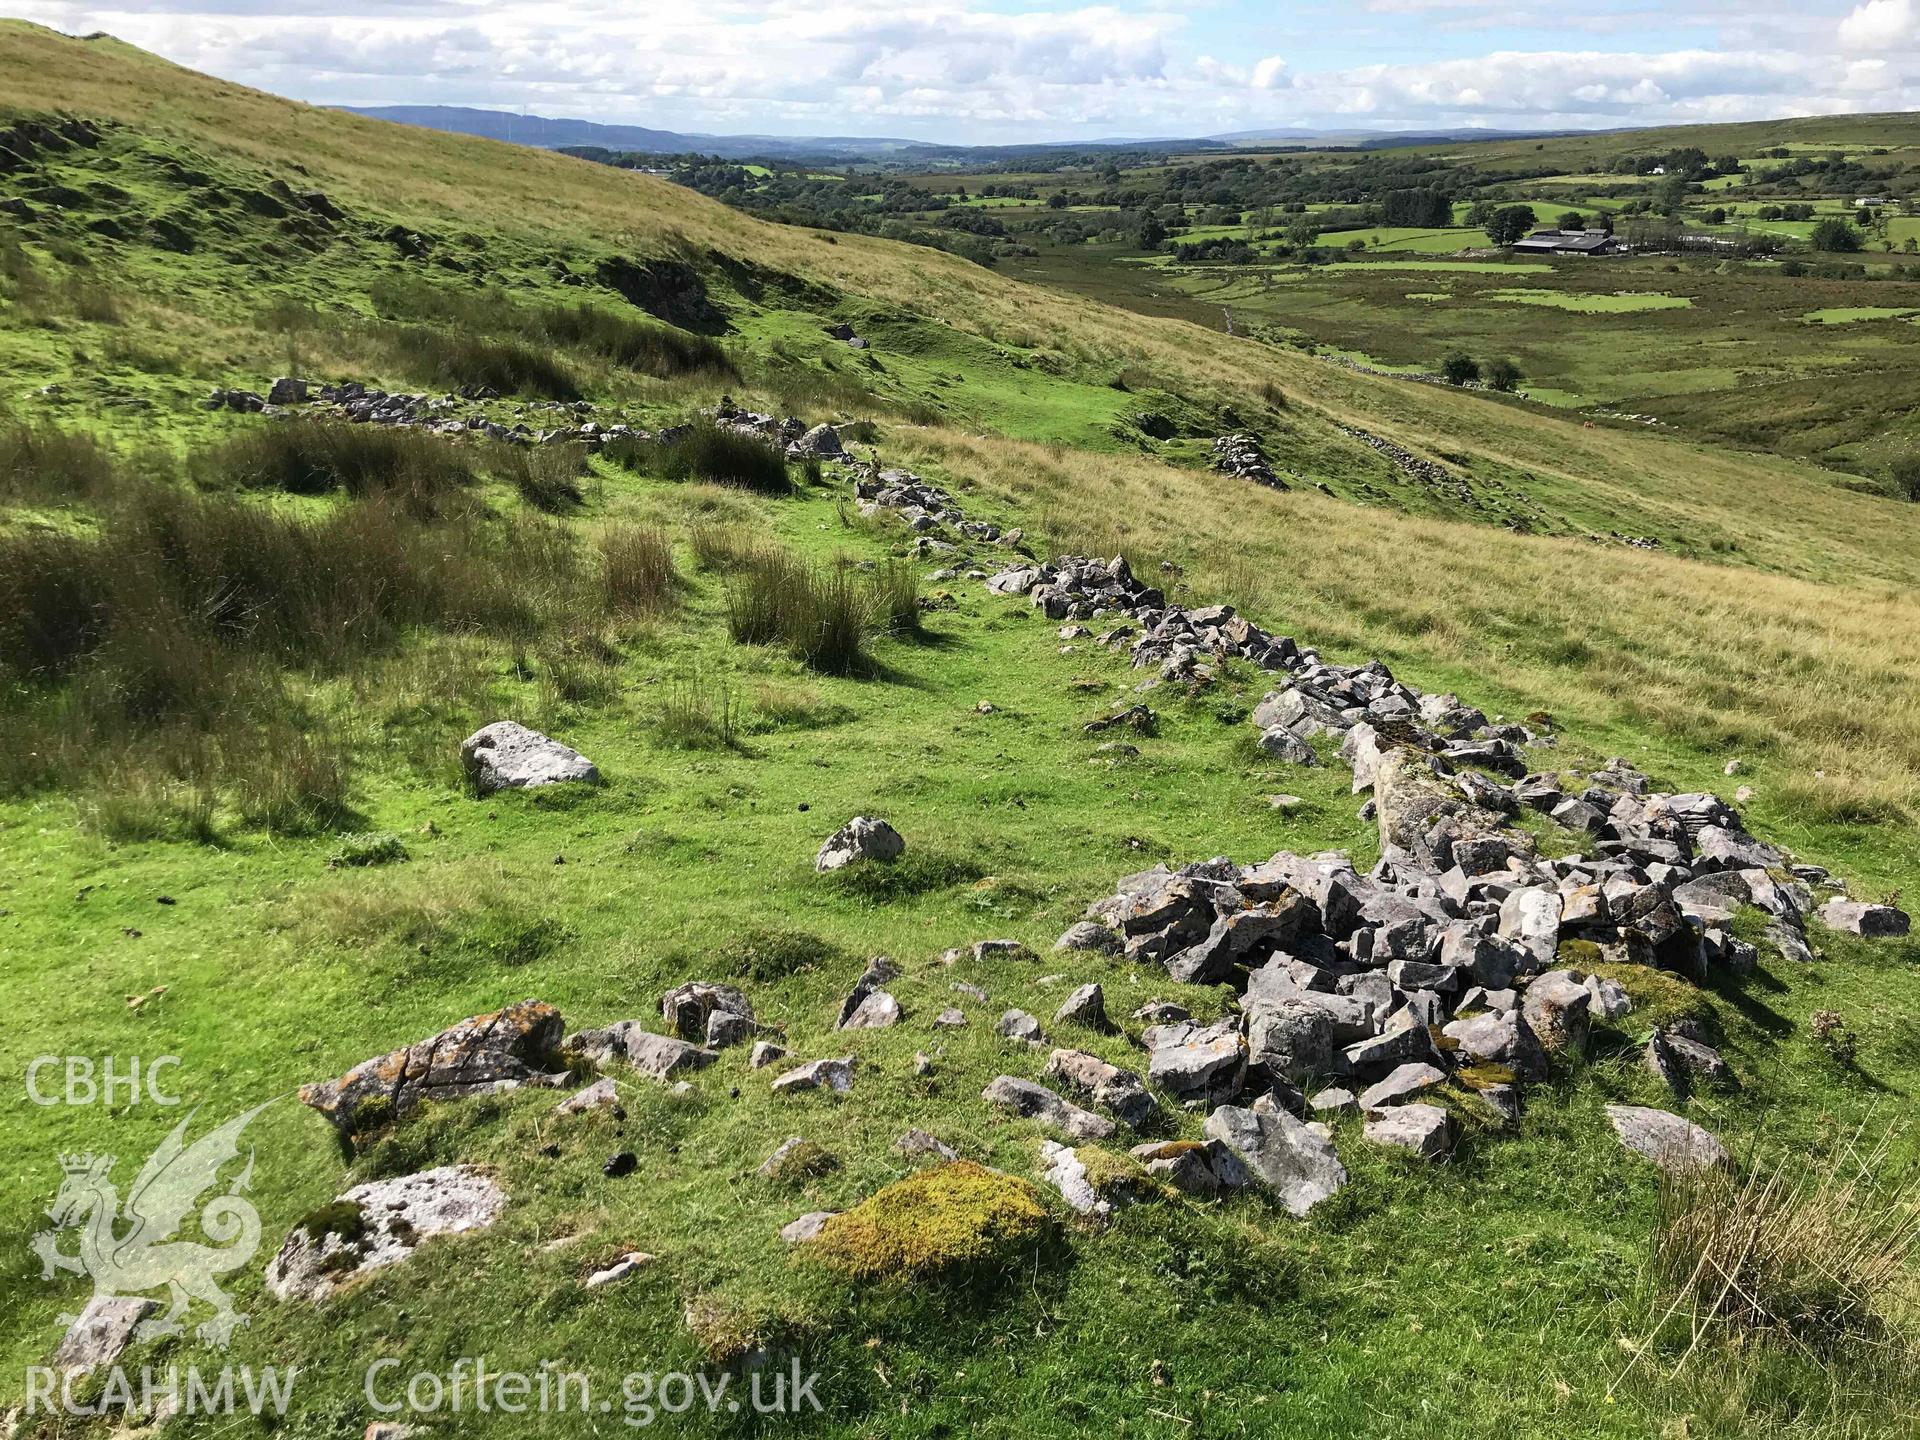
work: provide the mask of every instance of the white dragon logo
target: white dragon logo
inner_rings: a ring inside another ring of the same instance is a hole
[[[116,1156],[61,1155],[65,1179],[48,1214],[54,1228],[35,1234],[31,1247],[43,1263],[43,1280],[65,1271],[87,1275],[95,1282],[95,1299],[139,1294],[165,1287],[170,1293],[170,1308],[161,1316],[142,1322],[136,1333],[142,1341],[178,1334],[184,1329],[181,1318],[194,1298],[214,1307],[215,1314],[194,1330],[202,1342],[224,1348],[246,1320],[214,1279],[249,1263],[262,1234],[257,1210],[240,1195],[250,1187],[254,1153],[248,1148],[245,1167],[225,1193],[212,1197],[200,1212],[199,1229],[212,1244],[173,1239],[202,1194],[218,1182],[220,1169],[240,1156],[239,1136],[266,1105],[260,1105],[188,1145],[184,1138],[197,1109],[182,1120],[145,1163],[122,1208],[118,1191],[108,1178]],[[80,1230],[78,1254],[69,1256],[58,1249],[60,1233],[72,1227]]]

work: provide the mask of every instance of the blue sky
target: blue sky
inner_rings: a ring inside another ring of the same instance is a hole
[[[122,0],[118,6],[15,0],[8,12],[75,32],[105,30],[206,72],[317,103],[475,105],[687,131],[883,135],[977,143],[1216,133],[1282,127],[1348,130],[1474,125],[1505,129],[1593,127],[1920,108],[1920,0],[1577,0],[979,0],[674,0],[599,0],[567,5],[471,0]]]

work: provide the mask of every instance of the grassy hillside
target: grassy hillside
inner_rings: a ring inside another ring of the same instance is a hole
[[[263,1251],[229,1286],[250,1319],[229,1358],[305,1372],[283,1424],[182,1415],[166,1434],[360,1435],[369,1362],[445,1372],[459,1356],[618,1375],[804,1356],[825,1413],[772,1422],[726,1413],[675,1418],[691,1433],[1593,1436],[1902,1434],[1916,1423],[1910,1270],[1876,1293],[1867,1330],[1688,1334],[1648,1253],[1672,1195],[1613,1141],[1605,1103],[1671,1104],[1638,1058],[1652,1020],[1694,1014],[1740,1076],[1686,1106],[1755,1172],[1799,1177],[1862,1157],[1897,1222],[1912,1198],[1917,945],[1814,932],[1821,956],[1702,987],[1629,966],[1639,1008],[1537,1087],[1513,1130],[1471,1127],[1446,1166],[1418,1166],[1335,1127],[1353,1184],[1303,1222],[1256,1198],[1139,1204],[1096,1233],[1050,1207],[1045,1237],[958,1283],[848,1276],[799,1258],[775,1233],[801,1212],[848,1208],[914,1169],[894,1143],[911,1126],[1018,1177],[1039,1173],[1041,1129],[984,1106],[981,1086],[1044,1061],[993,1033],[1011,1006],[1119,1065],[1144,1065],[1134,1039],[1049,1022],[1070,989],[1097,978],[1116,1019],[1157,998],[1219,1016],[1229,994],[1051,943],[1123,875],[1150,865],[1337,848],[1370,865],[1379,845],[1341,766],[1283,767],[1256,748],[1248,716],[1271,679],[1236,661],[1209,685],[1136,691],[1146,672],[971,578],[1020,552],[982,542],[928,552],[892,514],[862,515],[843,471],[783,463],[697,428],[681,445],[537,446],[204,408],[210,387],[263,390],[276,374],[431,392],[487,386],[441,413],[462,423],[679,425],[721,399],[842,425],[857,449],[947,488],[971,518],[1023,529],[1032,555],[1123,553],[1181,603],[1232,602],[1274,630],[1511,718],[1551,710],[1558,769],[1624,756],[1671,789],[1751,788],[1749,826],[1871,897],[1920,893],[1920,528],[1913,507],[1845,490],[1817,468],[1382,378],[1021,283],[934,251],[758,223],[644,175],[308,108],[183,71],[121,45],[0,24],[0,722],[0,989],[14,1074],[34,1055],[174,1056],[185,1108],[40,1106],[13,1090],[0,1139],[5,1374],[43,1362],[87,1287],[31,1255],[67,1151],[115,1151],[122,1183],[193,1105],[205,1121],[281,1096],[249,1130]],[[851,1093],[776,1095],[736,1046],[680,1093],[623,1073],[625,1112],[561,1119],[541,1090],[429,1107],[350,1155],[291,1091],[500,1005],[537,996],[577,1027],[657,1017],[660,993],[693,978],[740,983],[795,1057],[858,1056]],[[511,1199],[495,1228],[423,1249],[318,1310],[267,1296],[264,1259],[349,1185],[453,1162],[489,1166]],[[511,717],[590,755],[606,784],[476,798],[460,773],[460,739]],[[775,556],[867,621],[853,656],[753,634],[748,603]],[[896,866],[815,874],[819,842],[856,813],[890,818],[909,846]],[[837,1032],[838,1004],[876,952],[899,961],[900,1028]],[[1253,430],[1292,484],[1284,494],[1205,469],[1211,439]],[[831,1151],[838,1168],[776,1182],[755,1170],[791,1134]],[[657,1258],[628,1282],[589,1291],[582,1276],[630,1248]],[[1159,714],[1152,737],[1082,727],[1142,698]],[[1394,441],[1455,477],[1417,480],[1350,431]],[[136,1345],[131,1363],[207,1363],[188,1335]],[[1043,956],[940,962],[947,948],[1004,936]],[[428,1433],[525,1434],[525,1417],[465,1414]],[[112,1420],[32,1420],[29,1435],[109,1434]],[[613,1412],[542,1422],[541,1433],[609,1433]],[[1167,1106],[1167,1137],[1196,1140],[1203,1117]]]

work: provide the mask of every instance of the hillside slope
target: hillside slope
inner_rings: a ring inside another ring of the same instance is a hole
[[[0,28],[0,105],[49,113],[68,111],[133,124],[149,139],[223,154],[268,177],[283,170],[320,188],[338,204],[431,235],[464,229],[501,235],[537,260],[550,253],[676,258],[708,273],[715,290],[794,278],[821,308],[897,307],[939,327],[913,337],[935,373],[900,377],[901,398],[952,408],[960,419],[1038,439],[1085,440],[1085,413],[1117,415],[1118,396],[1089,396],[1070,407],[1013,404],[1009,416],[942,394],[944,361],[980,360],[1083,382],[1092,390],[1127,372],[1259,417],[1263,386],[1278,386],[1313,431],[1300,471],[1348,469],[1379,485],[1395,485],[1396,471],[1328,427],[1357,427],[1458,465],[1479,497],[1465,515],[1565,531],[1653,536],[1686,553],[1722,556],[1809,578],[1920,580],[1920,525],[1888,502],[1844,491],[1816,467],[1719,452],[1627,429],[1600,429],[1425,386],[1360,375],[1174,321],[1158,321],[1011,282],[951,256],[854,235],[838,236],[758,222],[654,178],[467,137],[413,130],[281,100],[190,73],[110,40],[79,41],[10,21]],[[258,281],[299,290],[299,275],[268,271]]]
[[[122,1364],[300,1369],[285,1417],[178,1414],[162,1433],[351,1440],[418,1374],[586,1373],[608,1408],[409,1414],[427,1435],[604,1434],[644,1417],[705,1435],[1835,1436],[1901,1433],[1917,1420],[1911,1209],[1920,999],[1913,938],[1848,934],[1823,869],[1868,903],[1920,893],[1920,539],[1911,509],[1836,489],[1816,471],[1369,376],[1030,288],[932,251],[758,223],[650,178],[309,108],[188,73],[127,48],[5,22],[0,39],[0,991],[12,1057],[177,1057],[160,1084],[183,1104],[88,1104],[49,1066],[0,1131],[1,1411],[20,1402],[89,1293],[71,1222],[117,1215],[147,1154],[262,1106],[220,1176],[260,1221],[260,1246],[219,1275],[243,1328],[197,1292],[181,1332],[139,1334]],[[620,1379],[675,1370],[744,1386],[794,1364],[817,1374],[818,1412],[646,1411]],[[1662,1174],[1616,1138],[1614,1105],[1659,1107],[1719,1135],[1750,1191]],[[476,1224],[375,1267],[426,1231],[359,1189],[460,1166]],[[1444,1162],[1381,1140],[1354,1104],[1325,1097],[1325,1135],[1274,1110],[1397,1077]],[[1777,1220],[1783,1193],[1809,1207],[1736,1264],[1751,1310],[1686,1273],[1741,1203]],[[588,757],[598,782],[490,790],[511,720]],[[821,847],[853,816],[889,821],[904,852],[823,870]],[[1255,433],[1290,489],[1207,469],[1215,435]],[[122,1417],[34,1411],[24,1436],[120,1434]],[[480,1067],[454,1066],[455,1040],[360,1070],[475,1016]],[[1364,918],[1291,859],[1339,850]],[[1457,789],[1433,812],[1417,769],[1444,745]],[[1514,1037],[1486,1064],[1440,1021]],[[1308,705],[1298,734],[1254,718]],[[1386,458],[1388,439],[1449,475]]]

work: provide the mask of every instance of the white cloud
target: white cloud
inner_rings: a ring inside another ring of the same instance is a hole
[[[1915,38],[1916,18],[1913,0],[1869,0],[1854,10],[1840,22],[1838,34],[1842,48],[1854,51],[1875,50]]]
[[[73,32],[105,29],[201,70],[319,103],[456,103],[700,131],[900,135],[989,142],[1365,122],[1378,127],[1478,124],[1523,128],[1731,119],[1863,109],[1920,108],[1920,62],[1919,0],[1866,0],[1845,17],[1808,15],[1808,0],[1696,0],[1683,17],[1643,0],[1594,0],[1576,16],[1540,0],[1365,0],[1357,10],[1338,0],[1208,0],[700,0],[599,0],[533,5],[502,0],[122,0],[104,7],[59,0],[16,0],[14,11]],[[1643,47],[1671,35],[1672,50],[1637,54],[1602,48],[1531,49],[1500,40],[1575,31],[1617,28]],[[1354,53],[1391,58],[1353,66]]]

